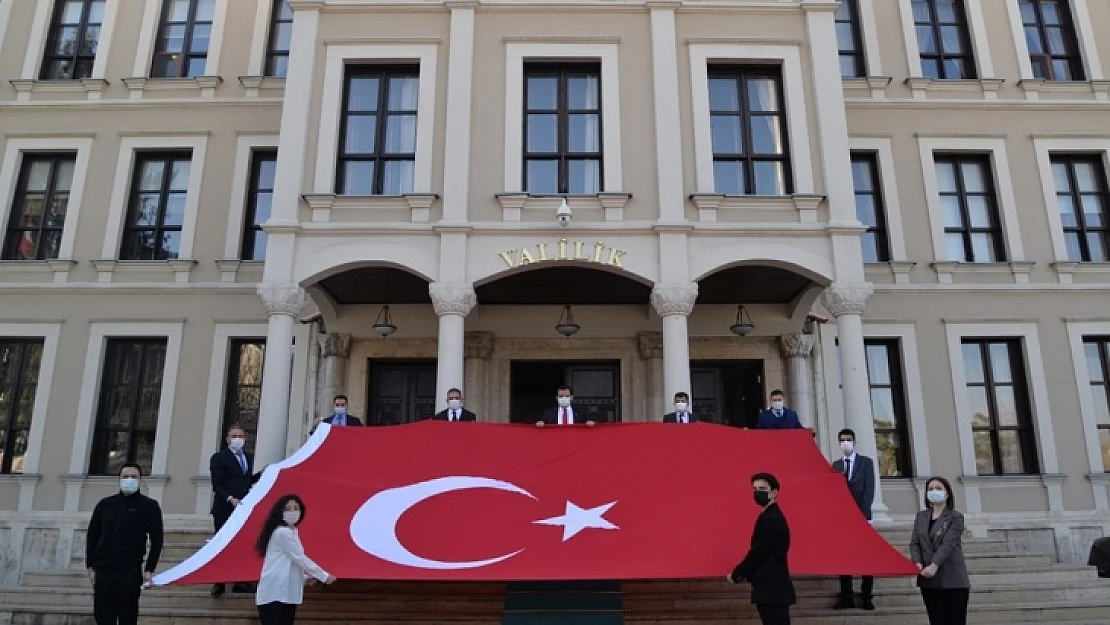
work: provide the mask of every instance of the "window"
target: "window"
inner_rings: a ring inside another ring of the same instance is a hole
[[[923,76],[935,79],[976,79],[976,73],[963,0],[912,0],[912,8]]]
[[[1024,35],[1030,56],[1034,77],[1054,81],[1084,80],[1084,76],[1077,37],[1071,17],[1068,0],[1019,0]]]
[[[792,193],[781,74],[776,67],[715,66],[710,68],[708,77],[715,191],[728,195],[784,195]]]
[[[524,160],[524,190],[530,193],[597,194],[602,189],[602,146],[601,135],[600,66],[596,64],[567,64],[530,63],[525,65],[524,108],[525,125]]]
[[[241,249],[241,260],[264,260],[267,246],[267,234],[260,226],[270,218],[277,157],[276,151],[268,150],[253,152],[251,161],[250,183],[245,214],[245,224]]]
[[[841,77],[848,78],[867,76],[867,72],[861,32],[858,0],[842,0],[835,14],[835,21],[839,53]]]
[[[176,153],[154,153],[140,154],[136,160],[132,183],[132,190],[120,257],[121,260],[165,260],[178,258],[181,241],[181,233],[185,215],[188,183],[191,163],[191,154],[186,152]]]
[[[948,260],[967,262],[1000,262],[1006,260],[990,161],[988,157],[980,155],[949,155],[936,157],[935,162]]]
[[[1084,337],[1084,350],[1086,358],[1086,365],[1095,411],[1100,447],[1105,471],[1110,472],[1110,383],[1110,337],[1088,338]]]
[[[56,0],[49,37],[39,78],[45,80],[63,80],[88,78],[92,75],[105,8],[105,0]]]
[[[3,260],[42,260],[58,258],[74,172],[76,155],[72,153],[46,154],[24,154],[15,194],[2,255]]]
[[[163,338],[150,339],[115,338],[107,340],[89,474],[98,475],[116,474],[125,462],[138,462],[146,475],[151,469],[162,384],[162,377],[167,348],[167,340]]]
[[[284,78],[287,74],[289,53],[291,44],[293,21],[293,12],[289,5],[289,0],[273,0],[273,5],[271,13],[271,24],[268,42],[265,76],[270,76]]]
[[[1038,466],[1020,341],[1015,339],[1003,340],[962,340],[962,350],[978,475],[1038,473]]]
[[[885,208],[883,204],[877,157],[874,153],[853,152],[851,156],[857,219],[868,228],[861,236],[862,251],[864,263],[885,262],[890,260],[889,244],[885,220]]]
[[[870,395],[876,439],[880,475],[884,477],[912,477],[908,420],[902,376],[899,343],[897,339],[869,340],[865,344]]]
[[[419,67],[403,67],[366,65],[349,67],[346,79],[337,180],[337,193],[347,195],[400,195],[412,192],[415,162],[419,81]]]
[[[230,425],[236,423],[242,426],[248,434],[247,441],[247,450],[253,454],[253,443],[257,429],[261,394],[265,343],[265,339],[232,339],[229,352],[228,375],[226,383],[221,433],[221,439]]]
[[[40,338],[0,338],[0,473],[23,473],[30,429],[45,341]]]
[[[1108,235],[1110,231],[1110,202],[1105,169],[1100,155],[1052,155],[1051,160],[1058,210],[1063,228],[1068,257],[1071,261],[1088,262],[1107,262],[1110,258]]]
[[[156,78],[176,78],[202,76],[206,67],[216,0],[164,0],[152,74]]]

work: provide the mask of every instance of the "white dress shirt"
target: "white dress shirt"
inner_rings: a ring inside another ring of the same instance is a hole
[[[676,421],[679,423],[690,423],[691,413],[687,412],[682,413],[676,413]]]
[[[850,481],[854,474],[856,470],[857,456],[854,451],[850,456],[842,456],[842,461],[849,461],[847,479]]]
[[[273,602],[279,602],[289,604],[301,604],[303,600],[303,591],[306,573],[324,583],[330,575],[306,556],[297,532],[294,528],[283,525],[275,529],[268,543],[259,582],[256,592],[256,605],[263,605]]]
[[[565,407],[557,407],[556,424],[560,424],[571,425],[575,423],[574,414],[574,409],[570,406]],[[563,423],[562,418],[564,409],[566,412],[567,418],[565,423]]]

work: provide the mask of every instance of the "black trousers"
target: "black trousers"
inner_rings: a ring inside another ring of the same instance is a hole
[[[297,605],[278,602],[271,602],[266,604],[257,606],[260,619],[262,625],[294,625]]]
[[[943,589],[921,588],[922,597],[928,614],[930,625],[967,625],[967,613],[970,589]]]
[[[757,609],[763,625],[790,625],[789,605],[757,604]]]
[[[852,586],[853,578],[850,576],[840,576],[840,595],[842,600],[849,601],[853,599],[854,595]],[[873,597],[873,590],[874,578],[870,576],[863,576],[861,586],[861,595],[864,599]]]
[[[94,618],[97,625],[136,625],[138,619],[139,603],[143,578],[140,566],[136,565],[131,567],[120,567],[95,570],[94,597]]]

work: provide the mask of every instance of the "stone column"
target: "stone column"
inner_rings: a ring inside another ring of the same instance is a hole
[[[674,285],[655,285],[651,297],[652,305],[663,320],[664,402],[678,392],[690,392],[691,381],[689,357],[688,318],[693,309],[697,296],[698,288],[696,283]]]
[[[263,374],[263,380],[255,447],[255,465],[260,470],[269,464],[285,459],[293,354],[293,329],[296,316],[305,306],[307,299],[305,291],[296,284],[262,284],[257,291],[265,307],[268,317],[268,329]]]
[[[446,409],[446,400],[447,390],[453,387],[463,388],[464,379],[464,319],[476,304],[476,294],[470,285],[452,285],[433,283],[428,287],[434,310],[439,318],[436,411]]]
[[[492,354],[494,333],[490,332],[478,331],[469,331],[464,333],[464,351],[465,363],[464,372],[465,386],[460,387],[463,392],[465,405],[478,415],[479,420],[488,422],[496,420],[491,410],[492,403],[489,396],[490,391],[495,385],[487,384],[487,362]]]
[[[836,319],[839,342],[839,356],[841,368],[841,381],[846,425],[856,433],[856,451],[875,459],[875,496],[872,508],[873,516],[876,521],[890,521],[888,509],[883,502],[881,484],[878,473],[877,447],[871,403],[862,324],[862,314],[873,291],[872,285],[866,282],[852,283],[837,282],[825,290],[821,297],[822,303]]]
[[[663,348],[663,334],[658,332],[640,332],[637,336],[639,356],[644,361],[646,370],[645,381],[645,388],[653,392],[642,393],[646,398],[646,404],[643,408],[648,412],[639,420],[648,421],[659,420],[664,413],[669,412],[667,408],[669,398],[664,398],[656,390],[660,388],[665,388],[664,379]]]
[[[785,362],[786,384],[790,405],[798,414],[803,425],[808,428],[814,428],[812,382],[809,364],[809,357],[814,344],[814,335],[800,334],[785,334],[780,336],[780,346]]]
[[[318,337],[321,352],[318,373],[316,411],[314,418],[321,418],[329,416],[332,412],[333,401],[335,396],[346,392],[346,379],[348,359],[352,343],[352,334],[329,333]]]

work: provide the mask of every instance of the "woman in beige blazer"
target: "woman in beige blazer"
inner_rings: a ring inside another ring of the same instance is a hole
[[[970,583],[962,551],[962,536],[965,527],[963,515],[955,510],[954,496],[950,483],[943,477],[932,477],[926,484],[925,509],[917,514],[910,544],[911,559],[917,564],[920,572],[917,580],[931,625],[966,625]]]

